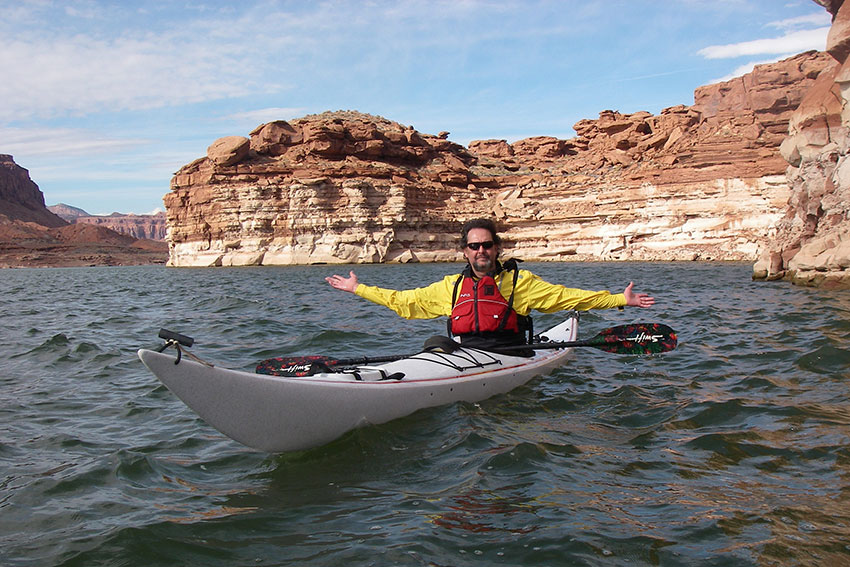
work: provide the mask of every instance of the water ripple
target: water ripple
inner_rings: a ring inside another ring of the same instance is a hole
[[[424,410],[390,423],[356,430],[325,446],[283,455],[255,453],[221,436],[191,412],[139,364],[134,350],[158,345],[161,326],[196,337],[195,353],[230,367],[251,369],[259,359],[288,354],[393,354],[418,350],[424,337],[445,332],[442,321],[403,321],[377,306],[329,289],[322,281],[335,267],[258,268],[203,270],[154,267],[0,271],[6,339],[0,346],[0,558],[2,565],[398,565],[838,565],[850,563],[850,390],[850,294],[749,281],[749,265],[685,264],[530,264],[543,278],[585,288],[619,290],[631,279],[658,297],[658,305],[640,318],[667,323],[679,331],[680,348],[669,354],[647,357],[620,356],[579,348],[569,364],[507,394],[474,404],[462,403]],[[357,266],[361,282],[403,287],[435,281],[458,265]],[[611,311],[583,314],[581,336],[633,320],[635,313]],[[556,315],[539,315],[539,330],[558,320]]]

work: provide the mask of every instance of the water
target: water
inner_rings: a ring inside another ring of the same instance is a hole
[[[258,454],[224,437],[201,421],[141,366],[134,350],[157,345],[160,326],[196,337],[195,354],[229,367],[249,369],[260,359],[283,354],[395,354],[417,349],[424,336],[443,332],[443,321],[404,321],[385,309],[327,287],[322,278],[337,270],[327,266],[201,270],[158,267],[0,270],[0,311],[3,315],[0,370],[0,564],[13,566],[292,565],[850,565],[850,294],[751,282],[749,265],[673,264],[527,264],[544,278],[577,287],[621,290],[631,278],[659,299],[654,309],[594,312],[583,315],[580,336],[589,337],[605,327],[641,320],[666,323],[680,332],[677,351],[652,357],[619,356],[584,348],[570,364],[511,392],[476,404],[461,403],[429,409],[390,423],[358,430],[322,448],[284,455]],[[361,281],[397,288],[430,283],[458,265],[358,266]],[[538,330],[559,320],[550,315],[535,317]]]

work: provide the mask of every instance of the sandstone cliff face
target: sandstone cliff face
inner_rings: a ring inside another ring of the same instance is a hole
[[[784,214],[789,191],[779,150],[793,109],[831,59],[827,54],[811,52],[774,64],[761,66],[745,77],[696,90],[694,105],[668,108],[659,115],[605,111],[595,120],[583,120],[575,125],[577,137],[567,140],[539,136],[509,144],[503,140],[474,141],[467,149],[446,140],[447,134],[429,135],[379,117],[352,112],[330,113],[261,125],[246,138],[233,136],[213,142],[206,156],[182,168],[172,180],[172,191],[165,196],[171,266],[195,266],[457,260],[456,237],[461,222],[474,216],[495,216],[504,226],[509,255],[538,260],[683,259],[754,260],[771,236],[771,228]]]
[[[786,173],[791,194],[786,214],[775,226],[776,236],[754,266],[754,279],[788,279],[797,284],[821,286],[831,288],[850,288],[850,157],[847,152],[850,147],[850,63],[847,56],[850,51],[850,5],[839,0],[819,1],[834,15],[826,50],[834,60],[808,92],[790,120],[788,137],[781,146],[781,153],[790,165]]]
[[[165,241],[167,234],[166,216],[164,212],[160,212],[150,215],[143,215],[114,213],[106,216],[92,215],[76,219],[76,223],[90,224],[102,226],[137,239],[144,239],[156,241]]]
[[[149,215],[145,215],[114,213],[107,215],[92,215],[81,209],[60,203],[47,208],[49,210],[66,221],[72,223],[89,224],[106,227],[120,234],[124,234],[136,239],[145,239],[159,241],[165,241],[167,230],[164,211]]]
[[[181,266],[384,262],[389,261],[434,261],[454,259],[455,219],[468,212],[471,203],[489,196],[471,184],[469,165],[476,160],[462,147],[437,136],[426,135],[389,120],[353,112],[339,112],[261,125],[251,133],[250,138],[228,137],[210,145],[208,156],[183,167],[172,180],[172,191],[164,197],[169,228],[170,265]]]
[[[43,195],[36,184],[31,180],[27,170],[15,163],[11,155],[0,154],[0,216],[4,216],[7,222],[15,221],[30,222],[49,227],[59,227],[67,224],[64,220],[46,210]]]
[[[501,180],[508,187],[495,197],[495,214],[513,228],[509,233],[524,257],[593,260],[686,260],[691,259],[748,260],[756,257],[760,249],[774,236],[771,227],[782,215],[790,192],[783,175],[786,165],[778,152],[790,115],[821,71],[830,64],[827,54],[808,52],[775,64],[760,66],[745,77],[696,90],[694,106],[668,108],[656,117],[644,112],[627,115],[610,111],[602,112],[598,120],[584,120],[575,125],[579,137],[565,141],[548,138],[534,138],[509,145],[501,141],[476,142],[469,146],[472,152],[496,158],[520,172],[525,168],[531,175]]]
[[[697,88],[694,95],[695,104],[689,107],[682,105],[666,109],[657,117],[645,112],[626,115],[609,110],[601,112],[598,120],[582,120],[574,126],[579,137],[569,140],[541,137],[522,140],[511,145],[499,140],[473,142],[470,147],[471,152],[496,158],[515,167],[529,166],[533,169],[556,167],[565,172],[577,171],[603,173],[609,178],[636,181],[652,180],[659,183],[702,181],[778,174],[784,172],[786,165],[777,150],[786,135],[790,116],[822,70],[832,63],[826,53],[807,52],[777,63],[757,66],[750,74],[726,82]]]

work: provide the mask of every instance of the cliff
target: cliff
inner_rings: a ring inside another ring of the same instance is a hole
[[[16,221],[34,223],[48,227],[60,227],[68,223],[46,209],[43,195],[36,184],[31,179],[27,170],[15,163],[11,155],[0,154],[0,213],[7,222]]]
[[[833,61],[808,91],[789,122],[789,135],[781,147],[781,153],[788,163],[787,180],[791,193],[786,213],[775,225],[775,235],[754,266],[753,278],[758,279],[787,279],[797,284],[836,288],[850,288],[850,157],[847,152],[850,147],[850,61],[850,5],[840,0],[825,0],[818,3],[826,7],[834,17],[828,37],[827,50]]]
[[[164,243],[138,239],[118,233],[105,227],[71,224],[51,212],[45,207],[43,194],[38,187],[30,178],[27,170],[16,164],[11,156],[0,154],[0,267],[86,266],[101,265],[119,265],[165,263],[168,249]]]
[[[164,211],[149,215],[125,214],[115,212],[109,215],[92,215],[79,208],[60,203],[47,209],[71,224],[80,223],[102,226],[137,239],[146,239],[160,241],[165,241],[167,230]]]
[[[233,136],[214,141],[206,156],[180,168],[165,199],[171,266],[195,266],[459,260],[455,239],[461,222],[473,216],[496,216],[506,228],[507,253],[536,260],[681,259],[754,260],[772,237],[771,227],[783,216],[790,193],[784,172],[787,165],[779,152],[793,110],[831,60],[828,54],[811,52],[757,68],[745,77],[696,89],[694,105],[669,108],[658,114],[603,111],[597,119],[576,123],[577,137],[567,140],[538,136],[510,144],[503,140],[476,141],[465,148],[449,141],[445,132],[433,136],[380,117],[353,112],[336,112],[262,124],[247,137]]]
[[[455,220],[468,213],[475,200],[489,198],[491,192],[474,186],[469,167],[476,159],[461,146],[438,136],[427,135],[383,118],[352,112],[337,112],[308,117],[290,122],[278,121],[259,126],[248,138],[226,137],[209,146],[208,155],[180,169],[172,180],[172,191],[164,197],[170,237],[170,265],[187,266],[376,262],[415,260],[436,261],[454,259]]]

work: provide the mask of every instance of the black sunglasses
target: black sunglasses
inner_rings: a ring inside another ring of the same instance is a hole
[[[490,250],[494,245],[494,241],[486,241],[484,242],[476,242],[468,243],[467,246],[470,250],[476,251],[482,247],[486,250]]]

